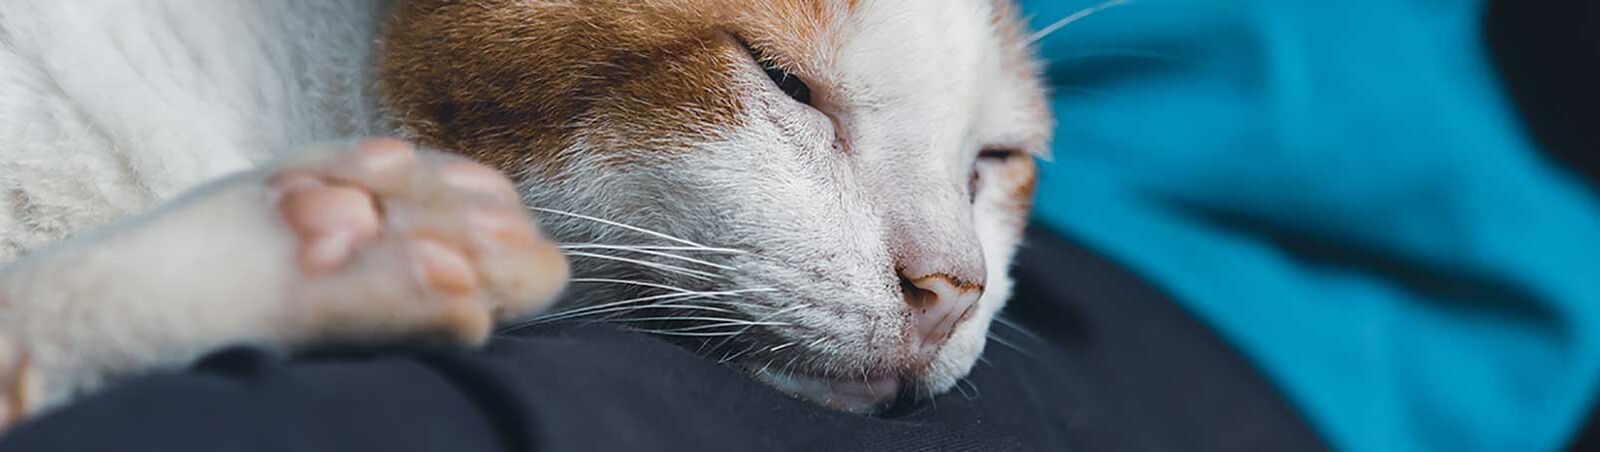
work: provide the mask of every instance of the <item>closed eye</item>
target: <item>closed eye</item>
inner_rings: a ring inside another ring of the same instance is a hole
[[[1021,150],[1002,148],[988,148],[981,151],[978,156],[978,160],[1001,161],[1005,161],[1017,158],[1023,157],[1025,153]]]
[[[790,97],[803,104],[808,105],[812,105],[812,96],[810,87],[801,80],[786,71],[774,66],[763,64],[763,68],[767,74],[778,86],[782,91]]]
[[[976,163],[970,173],[968,187],[969,202],[976,202],[978,193],[982,186],[983,173],[981,169],[990,165],[1004,164],[1015,159],[1026,157],[1026,153],[1020,150],[1005,148],[985,148],[979,152]]]
[[[741,39],[740,42],[754,60],[758,63],[769,78],[782,91],[791,98],[805,105],[812,106],[812,90],[802,79],[775,64],[773,60]]]

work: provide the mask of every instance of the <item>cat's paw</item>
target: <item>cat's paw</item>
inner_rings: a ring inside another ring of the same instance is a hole
[[[194,190],[146,214],[61,243],[0,270],[0,432],[10,422],[103,385],[108,379],[186,363],[222,347],[243,344],[291,350],[331,343],[378,343],[410,339],[441,339],[466,345],[484,342],[499,319],[533,314],[548,306],[566,282],[568,266],[558,247],[542,236],[510,181],[491,168],[454,156],[418,150],[401,141],[374,138],[335,152],[308,153],[301,159],[225,178]]]
[[[419,151],[402,142],[388,139],[365,140],[352,152],[275,169],[264,181],[282,222],[293,232],[298,286],[293,292],[295,327],[311,340],[341,339],[368,340],[407,336],[438,336],[464,343],[479,343],[489,335],[497,318],[530,314],[544,308],[564,285],[568,266],[555,244],[542,238],[511,182],[494,169],[463,159]]]

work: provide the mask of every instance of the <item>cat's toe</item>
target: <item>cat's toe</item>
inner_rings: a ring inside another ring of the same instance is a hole
[[[295,232],[299,240],[297,254],[299,267],[305,273],[316,274],[334,270],[348,260],[356,248],[376,238],[381,232],[382,225],[372,193],[357,187],[327,185],[317,179],[301,175],[275,180],[284,193],[280,205],[280,213],[285,221]]]
[[[544,308],[566,282],[567,264],[555,245],[542,237],[509,180],[493,169],[461,159],[417,151],[393,140],[368,140],[352,152],[321,164],[290,166],[269,178],[269,187],[279,194],[279,213],[297,238],[296,265],[307,280],[310,320],[317,332],[360,339],[404,333],[440,333],[457,341],[477,342],[487,337],[498,317],[530,314]]]

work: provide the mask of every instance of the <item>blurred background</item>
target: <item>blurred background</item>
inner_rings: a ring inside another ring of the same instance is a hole
[[[1059,121],[1053,156],[1044,166],[1037,212],[1039,221],[1136,273],[1175,301],[1245,358],[1327,444],[1342,450],[1545,450],[1599,446],[1583,434],[1600,382],[1600,84],[1600,3],[1586,0],[1132,0],[1124,2],[1023,0],[1035,29],[1046,29],[1075,14],[1082,18],[1039,37]]]

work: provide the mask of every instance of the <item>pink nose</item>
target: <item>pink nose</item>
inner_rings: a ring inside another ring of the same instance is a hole
[[[931,354],[950,338],[958,325],[970,315],[984,291],[984,286],[980,283],[963,282],[947,275],[935,274],[913,278],[902,275],[901,285],[907,302],[911,309],[915,330],[917,353],[924,355]]]

